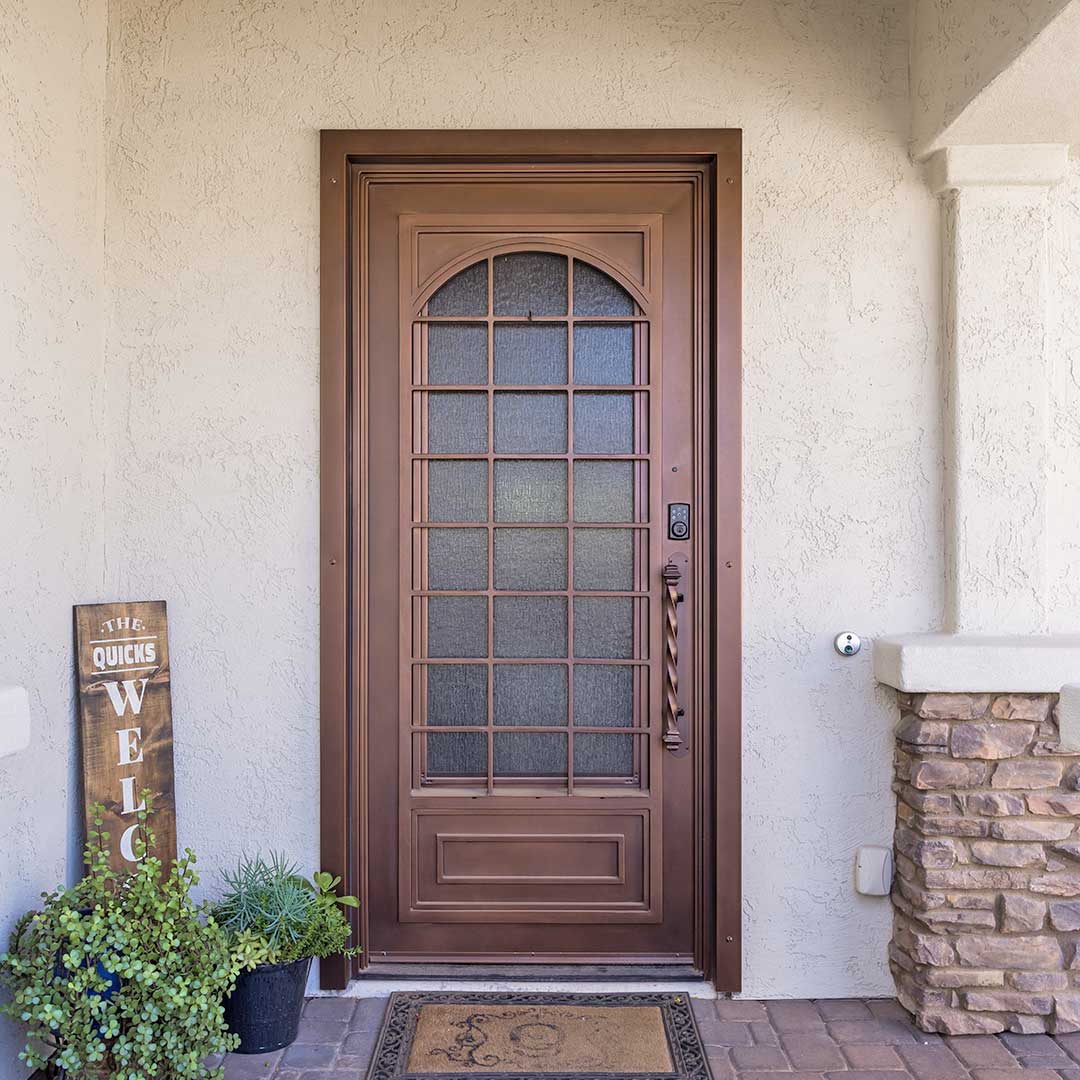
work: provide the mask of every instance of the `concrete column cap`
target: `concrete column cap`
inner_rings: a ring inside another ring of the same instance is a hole
[[[873,664],[875,680],[903,692],[1023,693],[1057,693],[1065,686],[1080,684],[1080,635],[1032,635],[1000,636],[940,633],[883,636],[874,641]],[[1076,706],[1080,733],[1080,685],[1077,685]]]
[[[1035,143],[1030,144],[974,145],[948,146],[937,151],[930,157],[927,177],[930,188],[935,195],[968,187],[1050,187],[1062,181],[1068,169],[1068,144]]]

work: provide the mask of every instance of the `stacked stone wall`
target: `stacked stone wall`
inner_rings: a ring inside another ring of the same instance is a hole
[[[900,695],[900,724],[897,732],[894,927],[890,961],[900,1000],[924,1030],[959,1033],[1080,1032],[1080,754],[1061,750],[1054,714],[1056,695],[982,694]]]

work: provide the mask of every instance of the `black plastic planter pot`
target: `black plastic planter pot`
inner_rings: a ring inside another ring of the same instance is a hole
[[[285,964],[261,965],[240,975],[235,990],[224,1002],[225,1019],[231,1032],[239,1036],[242,1042],[235,1052],[242,1054],[266,1053],[287,1047],[296,1039],[311,961],[309,957]]]

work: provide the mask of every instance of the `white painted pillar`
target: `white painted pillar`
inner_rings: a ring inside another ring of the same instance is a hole
[[[1038,144],[997,146],[951,146],[936,152],[930,162],[932,189],[942,197],[945,397],[946,630],[978,634],[1037,634],[1046,632],[1048,581],[1046,542],[1048,364],[1046,359],[1049,291],[1047,258],[1048,189],[1063,177],[1068,163],[1067,145]]]

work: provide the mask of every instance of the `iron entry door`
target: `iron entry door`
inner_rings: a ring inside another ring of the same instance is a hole
[[[702,347],[708,327],[701,287],[708,256],[698,241],[701,189],[673,168],[642,178],[594,168],[586,175],[550,165],[502,178],[483,172],[385,181],[365,189],[369,244],[359,285],[367,330],[367,659],[367,960],[693,962],[702,931],[701,882],[708,879],[703,755],[709,754],[703,595],[708,381]],[[688,533],[668,524],[672,514],[687,522]]]

